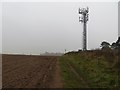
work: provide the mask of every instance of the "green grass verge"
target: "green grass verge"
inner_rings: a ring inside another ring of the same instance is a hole
[[[110,62],[103,56],[96,57],[92,57],[88,55],[84,54],[71,54],[69,55],[63,55],[60,59],[60,64],[62,72],[62,75],[64,79],[65,84],[64,87],[67,88],[84,88],[88,86],[88,87],[93,88],[114,88],[119,87],[119,84],[120,80],[118,76],[118,70],[114,67],[115,63],[115,61],[111,63],[112,62]],[[70,66],[71,65],[78,74],[83,80],[79,80],[81,79],[79,78],[78,77],[73,71]]]
[[[83,83],[82,82],[81,83],[79,79],[71,69],[69,63],[69,59],[68,61],[66,56],[62,56],[60,59],[60,64],[62,72],[62,75],[64,79],[64,83],[65,81],[64,86],[66,88],[82,88],[83,87],[84,88],[85,87]]]

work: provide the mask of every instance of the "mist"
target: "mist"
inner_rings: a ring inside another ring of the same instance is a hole
[[[87,48],[90,49],[100,48],[100,45],[102,41],[106,41],[110,43],[111,43],[117,40],[118,36],[118,6],[117,2],[89,2],[91,3],[83,2],[85,3],[79,2],[28,2],[4,2],[2,6],[2,48],[3,53],[13,53],[38,54],[46,52],[55,52],[53,53],[59,52],[63,53],[65,50],[70,51],[75,50],[82,49],[82,36],[83,28],[82,23],[79,22],[78,8],[81,7],[89,7],[89,20],[87,24]]]

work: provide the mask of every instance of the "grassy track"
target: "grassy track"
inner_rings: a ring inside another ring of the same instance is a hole
[[[88,53],[88,52],[86,53],[79,53],[63,55],[60,59],[60,64],[62,71],[62,75],[64,79],[65,84],[64,87],[71,88],[113,88],[120,87],[120,83],[119,85],[120,80],[118,71],[119,71],[117,67],[116,69],[116,63],[118,63],[115,56],[107,57],[104,55],[94,55],[96,54],[92,52]]]
[[[73,67],[69,61],[70,60],[66,60],[66,58],[68,57],[65,56],[61,57],[60,64],[60,65],[62,69],[62,75],[64,79],[65,84],[64,87],[66,88],[70,87],[68,88],[74,88],[87,87],[85,83],[84,83],[82,79],[79,75],[78,72],[77,73],[74,67]]]

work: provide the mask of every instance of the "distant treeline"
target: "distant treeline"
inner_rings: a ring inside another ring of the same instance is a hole
[[[104,40],[101,44],[102,49],[109,49],[107,48],[116,49],[120,49],[120,36],[117,41],[112,43],[113,44],[109,45],[111,44],[105,41]]]
[[[89,50],[83,51],[86,52],[92,52],[105,51],[111,51],[109,50],[120,52],[120,37],[118,37],[118,39],[115,43],[114,41],[111,45],[109,42],[105,41],[101,42],[101,46],[100,44],[101,49],[97,49],[99,48],[93,50]],[[83,52],[80,48],[78,51],[72,51],[65,54],[68,54],[73,53],[71,54],[75,53],[78,53]]]

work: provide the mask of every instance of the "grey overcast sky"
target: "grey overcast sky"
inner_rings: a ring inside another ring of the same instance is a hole
[[[120,0],[118,3],[118,35],[120,38]]]
[[[107,41],[111,43],[117,40],[118,36],[118,6],[117,2],[89,2],[91,3],[86,2],[82,3],[83,2],[5,2],[3,3],[2,12],[2,45],[3,53],[23,53],[30,54],[30,53],[34,54],[38,54],[46,52],[64,52],[65,48],[68,51],[81,49],[82,47],[82,23],[79,23],[79,19],[78,10],[79,7],[86,7],[88,6],[90,11],[89,14],[89,18],[87,30],[88,49],[90,49],[99,48],[102,41]]]
[[[2,53],[2,3],[0,1],[0,53]]]

